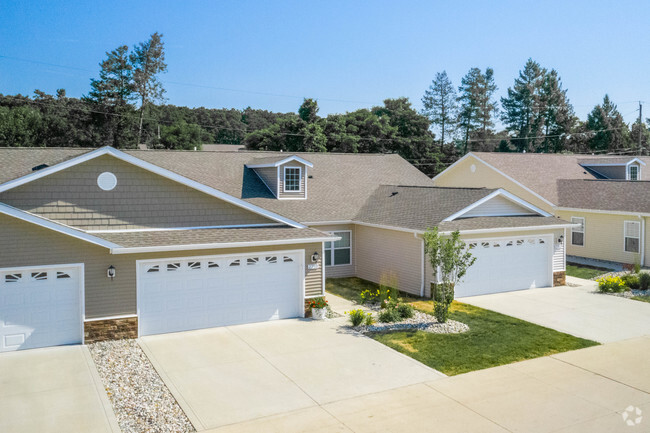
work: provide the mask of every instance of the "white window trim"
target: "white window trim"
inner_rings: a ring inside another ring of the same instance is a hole
[[[301,193],[302,191],[302,167],[298,166],[284,166],[283,169],[283,192],[288,193]],[[299,171],[298,182],[298,190],[288,190],[287,187],[286,175],[287,169],[298,169]]]
[[[328,234],[336,235],[336,233],[349,233],[350,244],[349,247],[344,247],[334,248],[334,242],[336,241],[331,241],[333,247],[329,250],[330,258],[330,263],[332,264],[325,266],[327,267],[352,266],[352,230],[335,230],[333,231],[327,231]],[[334,251],[338,249],[350,249],[350,259],[349,263],[345,264],[334,264]],[[328,254],[328,250],[325,245],[327,241],[323,243],[323,250],[324,254]],[[323,264],[327,263],[324,256],[323,260]]]
[[[641,253],[641,226],[640,221],[625,220],[623,223],[624,227],[623,240],[623,252],[633,254],[637,254]],[[638,239],[638,251],[630,251],[626,250],[626,238]],[[629,223],[635,224],[638,226],[638,230],[639,236],[627,236],[627,224]]]
[[[573,247],[584,247],[586,243],[586,222],[585,217],[570,216],[572,217],[570,217],[572,224],[574,219],[578,219],[582,220],[582,231],[578,231],[576,227],[572,227],[570,233],[571,234],[570,245]],[[574,231],[583,234],[583,241],[582,245],[574,244],[573,241],[573,236],[572,236]]]
[[[628,165],[626,169],[626,180],[640,180],[641,169],[640,165]],[[632,179],[631,172],[632,167],[637,169],[636,178],[637,179]]]

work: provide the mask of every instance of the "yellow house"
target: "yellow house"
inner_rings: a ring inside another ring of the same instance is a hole
[[[470,152],[433,179],[436,186],[502,188],[561,219],[574,223],[574,227],[568,230],[565,236],[568,262],[573,256],[625,264],[639,263],[644,266],[650,265],[646,221],[650,216],[650,176],[645,173],[649,157],[546,154],[496,153]]]

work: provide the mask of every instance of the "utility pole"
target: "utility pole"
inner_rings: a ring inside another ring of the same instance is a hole
[[[639,101],[639,115],[638,136],[638,154],[640,155],[642,152],[642,147],[641,149],[642,143],[642,114],[642,101]]]

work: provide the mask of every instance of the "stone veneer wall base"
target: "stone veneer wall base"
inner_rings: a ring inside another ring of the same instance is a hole
[[[84,322],[84,342],[88,344],[101,341],[138,338],[138,317],[131,317],[129,318],[109,319]]]
[[[562,286],[566,285],[566,272],[564,271],[553,272],[553,286]]]

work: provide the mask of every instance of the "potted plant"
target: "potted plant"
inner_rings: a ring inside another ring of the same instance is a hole
[[[317,320],[324,320],[326,316],[327,312],[327,308],[328,302],[324,297],[317,297],[309,301],[310,310],[311,310],[312,319]]]

